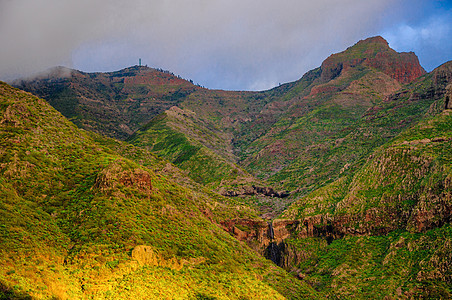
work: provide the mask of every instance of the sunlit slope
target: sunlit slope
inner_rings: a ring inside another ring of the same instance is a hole
[[[0,181],[1,255],[0,279],[4,297],[17,297],[29,295],[38,298],[159,298],[202,299],[215,297],[219,299],[274,299],[308,297],[313,291],[255,254],[220,229],[209,220],[205,213],[216,204],[208,198],[177,185],[147,168],[96,145],[93,140],[74,126],[42,100],[1,83],[0,87],[1,131]]]

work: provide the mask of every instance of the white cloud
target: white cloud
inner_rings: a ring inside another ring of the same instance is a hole
[[[416,24],[409,24],[403,23],[395,27],[390,29],[383,34],[387,39],[391,47],[399,51],[414,51],[420,58],[421,64],[429,71],[443,63],[452,59],[452,41],[450,38],[452,35],[452,11],[446,11],[431,15],[428,19]]]

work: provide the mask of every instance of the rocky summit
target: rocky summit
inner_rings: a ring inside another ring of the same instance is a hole
[[[330,56],[318,67],[306,73],[298,80],[261,92],[209,90],[164,70],[137,66],[110,73],[87,73],[59,67],[34,77],[0,85],[0,244],[0,297],[7,299],[121,299],[125,298],[142,299],[447,299],[452,297],[452,62],[447,62],[430,72],[425,72],[414,53],[398,53],[381,37],[371,37]]]

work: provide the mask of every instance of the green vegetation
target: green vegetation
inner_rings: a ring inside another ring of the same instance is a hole
[[[381,37],[364,40],[342,52],[331,56],[318,68],[307,73],[299,80],[262,92],[232,92],[199,88],[169,73],[142,67],[134,67],[111,73],[57,73],[18,85],[43,97],[84,131],[75,127],[42,100],[4,84],[0,84],[0,244],[0,297],[75,298],[269,299],[338,298],[342,299],[427,298],[447,299],[451,297],[452,141],[452,115],[446,104],[451,95],[452,63],[448,62],[426,75],[413,53],[396,53]],[[217,194],[234,195],[252,185],[291,193],[284,199],[246,192],[239,196],[226,198]],[[250,247],[263,254],[272,241],[282,256],[281,269],[252,251]],[[274,239],[269,238],[267,222],[258,217],[273,219],[280,213],[282,220],[273,221]]]
[[[382,299],[386,297],[401,298],[446,299],[451,297],[452,291],[450,281],[452,270],[449,265],[452,227],[448,225],[443,227],[430,230],[425,233],[393,232],[385,236],[374,236],[356,237],[350,236],[334,241],[330,244],[319,238],[311,238],[291,240],[287,240],[288,247],[295,251],[304,255],[304,260],[294,262],[293,268],[297,270],[298,276],[318,289],[324,291],[327,297],[346,298],[352,297],[362,299]]]
[[[90,137],[68,122],[44,101],[1,83],[0,99],[2,111],[0,132],[2,145],[0,187],[0,212],[1,264],[0,279],[3,295],[28,295],[39,298],[143,298],[147,297],[193,299],[204,297],[220,299],[283,299],[282,294],[289,298],[308,297],[316,294],[310,287],[291,279],[289,275],[258,256],[210,221],[206,214],[216,219],[214,207],[220,205],[205,195],[180,186],[149,169],[96,144]]]
[[[208,147],[222,143],[219,137],[209,130],[198,121],[182,110],[171,110],[156,117],[144,127],[130,138],[129,142],[139,147],[146,148],[169,161],[183,170],[187,171],[188,176],[195,181],[211,188],[217,189],[221,186],[236,186],[243,183],[258,182],[234,163],[234,162],[215,152]],[[194,135],[198,136],[198,140],[191,138]]]

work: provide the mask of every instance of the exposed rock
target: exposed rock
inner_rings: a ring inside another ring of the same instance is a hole
[[[141,192],[150,193],[152,190],[152,179],[149,173],[141,169],[126,170],[121,161],[115,161],[106,168],[99,173],[94,186],[99,189],[103,191],[113,189],[118,186],[118,184],[128,187],[133,186],[139,188]]]
[[[274,233],[274,240],[280,243],[282,242],[289,237],[295,231],[299,228],[300,222],[301,221],[295,220],[291,220],[275,219],[272,224]]]
[[[412,82],[420,76],[426,74],[426,72],[419,63],[417,56],[413,52],[403,53],[398,53],[390,48],[386,40],[379,36],[360,41],[355,45],[340,53],[334,54],[329,57],[322,63],[321,70],[321,82],[327,82],[339,76],[343,72],[356,67],[362,65],[374,68],[388,75],[403,84]]]
[[[283,198],[289,196],[289,192],[285,191],[275,191],[273,188],[269,187],[262,187],[256,186],[252,185],[254,186],[243,186],[236,190],[227,190],[223,188],[219,192],[222,196],[232,197],[244,195],[263,195],[273,197]]]
[[[379,70],[395,79],[401,83],[409,83],[413,81],[423,75],[427,72],[420,66],[419,61],[417,56],[412,52],[399,53],[398,59],[394,58],[393,53],[380,52],[373,58],[366,61],[365,64],[369,66],[373,67]]]
[[[449,84],[446,89],[445,102],[445,109],[452,109],[452,84]]]
[[[268,230],[268,225],[265,221],[261,220],[239,219],[229,220],[221,222],[222,228],[228,232],[233,236],[240,241],[246,242],[252,249],[260,253],[269,245],[270,241]]]
[[[452,61],[448,61],[450,62],[445,63],[434,70],[432,71],[433,75],[433,81],[434,85],[442,89],[445,89],[448,84],[452,81]]]
[[[281,266],[283,260],[283,256],[285,245],[284,243],[271,242],[267,247],[264,252],[264,257],[265,257],[275,263],[276,265]]]
[[[176,270],[181,270],[185,264],[189,264],[194,265],[202,263],[205,261],[205,257],[192,258],[188,261],[183,259],[177,259],[176,257],[172,257],[168,259],[165,259],[160,255],[156,253],[151,246],[142,245],[138,245],[133,249],[131,254],[132,258],[137,261],[140,265],[157,266],[161,266]]]

